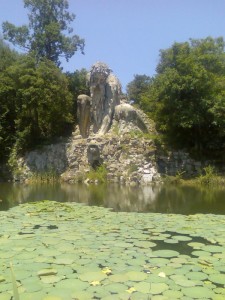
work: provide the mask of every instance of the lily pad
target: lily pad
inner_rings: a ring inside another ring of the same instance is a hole
[[[108,277],[110,281],[115,282],[125,282],[129,280],[129,278],[126,273],[121,273],[117,274],[111,275]]]
[[[2,276],[0,276],[0,283],[5,281],[5,278]]]
[[[171,290],[165,290],[167,291],[163,292],[163,295],[167,297],[166,299],[183,299],[183,293],[181,291]]]
[[[87,291],[78,291],[71,294],[72,299],[76,299],[83,300],[92,299],[94,295],[91,293]]]
[[[217,273],[209,275],[209,280],[213,282],[213,283],[225,285],[225,274]]]
[[[164,258],[177,257],[179,254],[179,252],[172,250],[156,250],[158,251],[154,251],[151,253],[155,256]]]
[[[56,283],[56,287],[62,289],[67,289],[72,291],[72,292],[84,290],[90,285],[86,282],[84,282],[78,279],[65,279]]]
[[[150,293],[155,295],[156,294],[160,294],[169,288],[167,284],[163,283],[154,283],[146,282],[142,281],[144,282],[140,282],[134,285],[134,288],[138,291],[142,293],[148,294]]]
[[[148,276],[146,273],[142,272],[135,271],[131,271],[129,272],[128,272],[125,274],[128,279],[132,281],[141,281],[145,280]]]
[[[104,287],[105,290],[110,292],[111,293],[118,293],[123,291],[125,292],[128,288],[128,286],[121,283],[114,283],[106,285]]]
[[[212,245],[207,245],[204,247],[204,251],[207,251],[213,253],[223,252],[224,250],[224,248],[220,246]]]
[[[43,300],[63,300],[63,298],[56,296],[52,295],[54,296],[49,295],[49,296],[44,297]]]
[[[199,287],[183,288],[182,291],[184,295],[189,297],[193,299],[195,299],[212,298],[214,295],[214,293],[209,289],[205,287],[197,286]]]
[[[47,276],[43,276],[41,277],[41,281],[46,284],[50,284],[58,282],[64,278],[62,277],[61,277],[53,275],[49,275]]]
[[[48,268],[50,269],[43,269],[39,271],[38,272],[38,276],[43,276],[56,275],[58,271],[56,269],[52,269]]]
[[[175,235],[177,236],[173,236],[173,239],[180,241],[190,241],[193,239],[191,237],[183,235]]]
[[[205,273],[201,272],[190,272],[186,274],[187,278],[191,279],[192,280],[201,280],[199,281],[203,280],[206,280],[208,277]]]
[[[79,275],[80,280],[89,282],[96,281],[100,281],[108,277],[107,276],[107,275],[102,272],[98,271],[100,272],[89,272],[83,273]]]

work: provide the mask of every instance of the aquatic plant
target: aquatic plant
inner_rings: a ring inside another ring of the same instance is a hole
[[[88,171],[87,178],[91,181],[96,181],[100,183],[105,183],[107,179],[107,174],[108,172],[105,165],[101,165],[99,166],[95,169],[92,168],[89,172]]]
[[[52,170],[48,170],[50,171],[42,172],[36,172],[28,179],[29,183],[54,183],[59,181],[59,176],[56,171]]]
[[[225,295],[225,217],[221,215],[184,215],[145,213],[116,213],[102,207],[91,207],[75,203],[60,203],[52,201],[43,201],[39,202],[23,204],[13,208],[6,212],[0,212],[1,224],[0,247],[0,275],[0,287],[1,299],[11,300],[11,282],[9,276],[9,261],[14,261],[14,266],[17,279],[21,284],[19,290],[21,299],[30,299],[34,300],[47,299],[67,300],[78,299],[160,299],[222,299]]]

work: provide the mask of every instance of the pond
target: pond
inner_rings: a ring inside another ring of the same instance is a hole
[[[24,184],[0,183],[0,210],[7,210],[12,207],[22,203],[44,200],[53,200],[59,202],[72,202],[83,203],[92,206],[102,206],[107,208],[111,208],[115,211],[134,212],[147,212],[166,213],[185,214],[185,215],[198,213],[225,214],[225,189],[217,189],[198,187],[171,185],[159,185],[139,187],[134,187],[114,185],[81,185],[59,184],[36,184],[28,185]]]
[[[95,300],[150,300],[199,299],[218,300],[225,299],[225,191],[221,189],[207,189],[196,187],[159,185],[140,187],[133,187],[113,185],[71,185],[65,184],[35,185],[0,183],[0,218],[1,222],[0,241],[0,300],[7,300]]]

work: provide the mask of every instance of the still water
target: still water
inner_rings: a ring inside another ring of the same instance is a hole
[[[210,213],[215,214],[225,214],[225,189],[213,189],[197,187],[160,185],[139,187],[132,187],[113,185],[88,185],[54,184],[31,185],[7,183],[0,183],[0,210],[6,210],[21,203],[44,200],[53,200],[63,202],[75,202],[112,208],[114,211],[141,212],[173,213],[182,214]]]

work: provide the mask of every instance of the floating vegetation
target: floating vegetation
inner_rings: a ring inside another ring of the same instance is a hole
[[[149,214],[133,213],[117,213],[102,207],[90,207],[74,203],[60,203],[52,201],[44,201],[33,203],[23,204],[13,208],[6,212],[0,212],[1,225],[0,240],[0,300],[46,300],[55,299],[60,300],[119,299],[124,300],[147,299],[225,299],[225,216],[219,215],[205,215],[201,214],[185,216],[181,215],[148,213]],[[11,276],[10,261],[13,265],[13,285]]]

